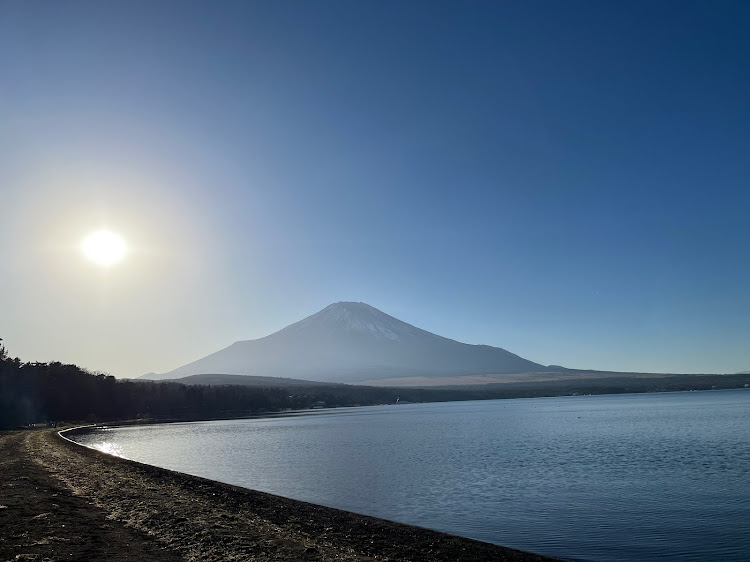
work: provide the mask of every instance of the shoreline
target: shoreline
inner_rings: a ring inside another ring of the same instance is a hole
[[[315,415],[325,415],[358,408],[368,408],[392,406],[396,403],[349,406],[334,406],[316,409],[308,408],[304,409],[258,412],[249,412],[245,414],[226,416],[188,416],[181,418],[154,418],[111,420],[98,421],[85,426],[78,426],[74,428],[69,428],[64,431],[85,427],[127,427],[141,425],[184,423],[198,423],[203,422],[282,418]],[[465,400],[452,400],[403,403],[403,405],[444,404],[501,401],[556,399],[572,398],[638,396],[651,395],[668,395],[682,393],[709,393],[739,391],[750,391],[750,387],[739,387],[704,389],[664,390],[601,393],[591,394],[571,394],[493,398],[476,398]],[[12,430],[14,428],[0,428],[0,432]],[[84,423],[80,421],[71,423]]]
[[[30,430],[0,433],[0,439],[15,456],[25,457],[63,486],[54,495],[55,504],[59,503],[58,496],[66,493],[96,508],[108,524],[117,527],[136,551],[154,551],[160,560],[235,560],[410,560],[419,561],[462,560],[553,560],[543,556],[421,528],[282,497],[165,469],[110,455],[74,442],[61,434],[90,428],[78,426],[61,430]],[[7,516],[19,516],[9,507],[0,510],[0,554],[14,554],[5,549]],[[52,550],[59,544],[52,540],[41,540],[35,547],[49,546]],[[137,555],[139,560],[150,560],[148,553]],[[15,526],[26,525],[21,518]],[[142,544],[132,538],[131,534],[142,540]]]

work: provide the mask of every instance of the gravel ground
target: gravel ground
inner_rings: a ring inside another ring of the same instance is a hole
[[[543,557],[477,541],[240,488],[114,457],[71,443],[50,429],[8,432],[0,432],[0,560],[140,560],[262,561],[279,560],[402,560],[425,561],[460,560],[549,560]]]

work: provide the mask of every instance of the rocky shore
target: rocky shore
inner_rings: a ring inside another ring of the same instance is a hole
[[[21,430],[0,433],[0,560],[125,560],[152,561],[192,560],[225,561],[254,560],[403,560],[426,561],[457,560],[549,560],[544,557],[477,541],[240,488],[114,457],[71,443],[52,430]]]

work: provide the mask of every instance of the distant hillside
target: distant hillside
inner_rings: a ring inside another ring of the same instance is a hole
[[[364,303],[340,302],[329,306],[313,315],[261,339],[237,342],[224,349],[167,373],[145,375],[141,378],[155,380],[176,379],[209,373],[291,378],[316,381],[353,383],[387,378],[456,376],[490,374],[531,373],[548,371],[547,367],[520,357],[504,349],[485,345],[470,345],[436,335],[401,321]]]
[[[564,382],[580,381],[583,385],[588,381],[601,381],[607,379],[630,380],[643,379],[654,380],[677,377],[684,377],[686,381],[693,377],[725,377],[726,375],[705,374],[701,375],[665,373],[614,372],[608,371],[580,370],[561,368],[555,371],[551,365],[547,371],[531,373],[505,374],[493,374],[437,377],[406,377],[363,381],[362,384],[379,387],[408,387],[441,388],[445,387],[456,388],[470,388],[474,389],[507,385],[535,385],[559,381]]]
[[[251,376],[243,375],[202,374],[204,375],[193,375],[177,379],[171,379],[171,382],[178,382],[182,384],[195,385],[234,385],[256,387],[271,387],[276,388],[305,386],[303,387],[326,387],[343,386],[338,383],[330,383],[279,377]],[[134,380],[139,381],[146,381],[145,377]],[[170,379],[159,379],[166,382]]]
[[[324,402],[328,407],[457,400],[469,400],[611,393],[656,392],[683,390],[714,390],[750,387],[750,375],[679,375],[663,376],[609,373],[609,377],[601,378],[602,373],[591,372],[592,378],[582,378],[583,372],[569,376],[549,377],[545,380],[521,380],[481,386],[454,388],[380,388],[357,385],[325,384],[283,379],[281,384],[271,384],[279,379],[266,378],[253,381],[251,377],[216,376],[190,377],[194,381],[213,381],[214,385],[167,382],[117,380],[111,376],[90,373],[76,366],[57,363],[23,363],[18,359],[9,359],[0,343],[0,429],[33,423],[68,420],[76,423],[119,420],[188,420],[230,418],[309,408]],[[252,382],[251,386],[223,384],[229,382]]]

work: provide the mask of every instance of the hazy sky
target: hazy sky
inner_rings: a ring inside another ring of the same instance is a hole
[[[339,300],[363,301],[418,327],[462,341],[500,346],[537,362],[587,368],[684,372],[734,372],[750,366],[750,2],[481,1],[389,1],[135,2],[0,2],[0,333],[11,353],[25,360],[60,360],[125,377],[166,371],[237,341],[264,336]],[[105,227],[121,233],[132,250],[121,263],[106,269],[85,260],[78,245],[86,233]]]

